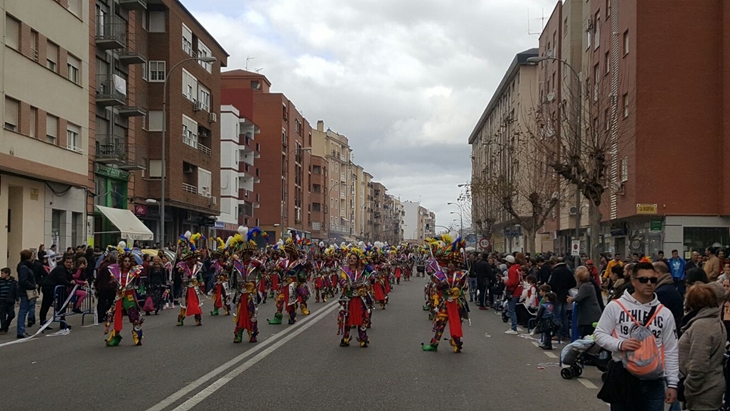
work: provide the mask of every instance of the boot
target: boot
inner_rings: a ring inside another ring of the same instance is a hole
[[[425,351],[437,351],[438,345],[439,344],[435,344],[431,343],[432,344],[422,344],[422,350]]]
[[[326,296],[323,296],[322,299],[325,304],[327,301],[327,300]]]
[[[305,316],[310,314],[310,312],[305,304],[302,304],[301,307],[301,311],[304,316],[305,314]]]
[[[241,343],[242,341],[242,334],[243,330],[239,330],[239,331],[234,332],[234,338],[233,342],[236,343]]]
[[[462,349],[462,345],[463,345],[460,341],[456,341],[454,338],[450,338],[450,343],[453,348],[454,353],[460,353]]]
[[[122,337],[115,332],[117,331],[112,331],[106,341],[106,346],[112,347],[113,346],[117,346],[121,343]]]
[[[267,319],[268,324],[275,325],[283,324],[282,323],[283,316],[281,312],[277,312],[275,315],[273,320],[271,319]]]
[[[211,312],[211,316],[218,316],[219,314],[217,306],[216,308],[214,308]]]
[[[257,336],[258,332],[250,332],[249,330],[249,343],[256,343],[257,341]]]
[[[223,307],[225,311],[225,316],[229,316],[231,315],[229,307],[226,305]]]
[[[184,324],[184,322],[185,316],[181,315],[179,315],[178,318],[177,326],[183,326]]]
[[[350,339],[349,337],[344,337],[346,338],[342,338],[340,343],[340,347],[349,347],[349,343]]]
[[[430,309],[431,308],[426,305],[425,305],[422,307],[423,311],[429,311]]]
[[[383,303],[380,304],[382,310],[385,310],[385,304]]]
[[[200,314],[196,314],[195,316],[196,326],[202,326],[201,320],[201,316]]]
[[[133,340],[135,344],[135,346],[141,346],[142,344],[143,333],[141,329],[139,330],[134,330],[133,328],[132,332]]]

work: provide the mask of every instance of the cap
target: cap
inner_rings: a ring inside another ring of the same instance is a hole
[[[589,260],[586,261],[587,266],[588,265],[592,265],[593,263],[593,261],[589,259]]]
[[[504,260],[511,264],[513,264],[515,263],[515,259],[514,256],[511,255],[507,255]]]

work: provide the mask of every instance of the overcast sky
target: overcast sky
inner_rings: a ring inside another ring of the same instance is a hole
[[[406,200],[417,201],[437,214],[437,225],[450,225],[455,207],[445,204],[456,199],[460,191],[456,185],[470,180],[470,149],[468,137],[516,53],[537,46],[543,17],[548,18],[558,0],[181,0],[230,55],[227,70],[245,67],[248,56],[248,70],[259,70],[272,82],[272,91],[284,93],[315,128],[321,118],[327,127],[348,137],[354,153],[354,160],[386,186],[389,193]]]

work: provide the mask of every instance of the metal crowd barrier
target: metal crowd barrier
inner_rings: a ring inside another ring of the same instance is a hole
[[[54,313],[52,318],[52,322],[58,322],[67,326],[66,317],[81,315],[82,319],[82,327],[84,324],[86,315],[95,315],[94,293],[91,287],[75,285],[69,293],[66,286],[61,285],[54,287],[54,299],[53,303]],[[73,311],[77,299],[76,292],[78,289],[87,292],[86,297],[79,308],[80,312]]]

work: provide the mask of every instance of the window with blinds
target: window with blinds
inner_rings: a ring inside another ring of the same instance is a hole
[[[81,129],[79,126],[69,123],[67,126],[67,149],[78,152],[82,152],[81,135]]]
[[[7,130],[18,131],[19,117],[19,102],[16,100],[5,96],[5,113],[4,128]]]
[[[188,72],[183,69],[182,90],[184,95],[188,100],[192,101],[196,101],[197,97],[198,88],[198,84],[197,79]]]
[[[182,48],[188,55],[193,56],[193,47],[192,49],[193,41],[193,34],[191,30],[184,24],[182,24]]]
[[[68,79],[76,84],[81,84],[81,79],[80,72],[81,64],[80,60],[73,55],[69,54],[67,63],[68,71]]]
[[[198,170],[198,193],[203,196],[208,197],[212,196],[212,174],[210,171],[203,169],[199,167]]]
[[[54,115],[47,114],[46,123],[46,142],[53,144],[57,144],[58,126],[58,117],[52,116]]]
[[[188,145],[196,149],[198,140],[197,133],[198,126],[196,121],[184,115],[182,121],[183,125],[183,136],[182,136],[184,144]]]
[[[46,50],[47,54],[47,68],[57,73],[58,67],[58,63],[59,49],[57,45],[48,41]]]
[[[5,38],[5,42],[6,46],[10,47],[16,50],[19,50],[20,28],[20,22],[11,16],[6,14]]]

